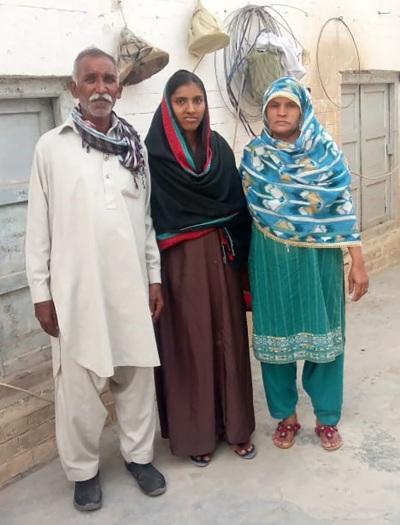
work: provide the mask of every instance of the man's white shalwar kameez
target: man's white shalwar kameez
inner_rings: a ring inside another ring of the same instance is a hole
[[[136,183],[133,174],[120,163],[118,156],[105,154],[92,148],[85,149],[72,120],[68,119],[64,125],[43,135],[38,142],[34,156],[29,196],[26,250],[28,280],[34,304],[53,299],[57,313],[60,336],[52,339],[53,369],[55,378],[56,430],[61,460],[69,480],[80,481],[94,477],[98,468],[98,441],[107,413],[98,397],[109,376],[120,424],[121,451],[127,462],[147,463],[151,461],[154,433],[154,392],[153,369],[159,362],[148,298],[148,284],[160,283],[160,258],[150,215],[150,181],[148,169],[145,189],[140,179]],[[113,135],[116,124],[115,118],[108,134]]]

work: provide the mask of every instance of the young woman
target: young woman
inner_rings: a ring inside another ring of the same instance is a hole
[[[162,101],[154,116],[146,141],[148,150],[152,184],[152,214],[162,256],[162,275],[165,306],[158,325],[158,335],[161,366],[156,375],[157,393],[162,435],[169,438],[172,453],[179,456],[190,456],[196,466],[208,466],[219,439],[225,440],[241,458],[251,459],[257,451],[249,439],[255,427],[245,307],[241,288],[240,271],[247,260],[251,223],[232,151],[224,139],[210,128],[206,91],[200,79],[188,71],[180,70],[171,77],[166,85]]]
[[[342,248],[348,247],[352,261],[349,277],[349,288],[355,302],[368,291],[368,277],[365,270],[360,246],[361,242],[350,191],[350,172],[342,153],[332,139],[315,118],[309,93],[296,79],[285,77],[272,83],[264,96],[262,114],[265,128],[259,137],[252,140],[245,149],[240,169],[249,209],[253,218],[252,240],[249,265],[253,312],[253,346],[256,358],[261,361],[263,379],[268,406],[272,417],[280,420],[273,438],[275,445],[285,449],[292,446],[300,426],[297,419],[296,408],[298,397],[296,385],[296,361],[305,360],[303,372],[303,386],[311,398],[316,416],[315,430],[324,448],[331,451],[340,448],[342,440],[337,428],[341,413],[343,393],[343,358],[345,335],[343,261]]]

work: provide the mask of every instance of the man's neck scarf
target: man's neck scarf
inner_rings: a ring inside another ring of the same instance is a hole
[[[143,147],[139,135],[130,123],[118,116],[112,111],[113,118],[117,120],[116,134],[116,138],[104,134],[98,131],[93,123],[83,118],[80,107],[78,106],[73,109],[71,116],[82,139],[82,146],[89,151],[91,147],[104,153],[113,154],[118,155],[120,163],[133,174],[134,180],[137,187],[140,180],[142,185],[145,188],[146,173],[143,152]]]
[[[323,247],[330,248],[360,245],[361,241],[350,189],[351,179],[349,168],[343,154],[331,137],[316,119],[308,90],[292,77],[284,77],[272,83],[263,97],[262,114],[265,128],[259,137],[252,140],[245,148],[239,171],[241,175],[249,209],[256,226],[268,236],[277,241],[302,247]],[[266,108],[269,101],[277,97],[285,97],[296,102],[301,107],[300,135],[294,144],[272,138],[266,114]]]

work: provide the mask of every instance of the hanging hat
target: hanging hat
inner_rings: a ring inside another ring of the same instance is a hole
[[[191,25],[188,36],[188,49],[190,53],[197,57],[201,57],[205,54],[214,52],[228,46],[230,38],[222,24],[201,4],[200,0],[197,0],[196,7],[193,14]]]
[[[119,62],[120,80],[125,85],[130,85],[139,83],[144,80],[149,78],[163,69],[169,63],[169,54],[166,52],[152,45],[143,39],[138,37],[125,26],[121,31],[119,42]]]

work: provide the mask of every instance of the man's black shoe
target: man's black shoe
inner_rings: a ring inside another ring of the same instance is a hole
[[[99,472],[97,475],[91,479],[79,482],[75,482],[74,500],[73,503],[76,509],[83,511],[91,511],[99,509],[102,505],[102,493],[99,480]]]
[[[149,496],[158,496],[164,493],[166,489],[166,484],[164,476],[150,463],[144,464],[140,464],[132,462],[130,463],[125,462],[125,465],[128,470],[136,480],[142,492]]]

